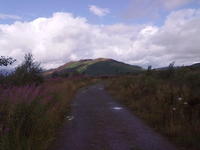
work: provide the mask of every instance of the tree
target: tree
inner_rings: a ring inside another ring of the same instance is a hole
[[[174,68],[175,62],[173,62],[169,64],[168,70],[170,74],[173,74],[175,69]]]
[[[0,66],[6,66],[11,65],[17,60],[12,58],[13,57],[7,57],[1,56],[0,59]]]
[[[151,75],[152,73],[152,66],[150,64],[150,67],[149,65],[146,73],[147,75]]]
[[[175,72],[175,66],[174,68],[175,62],[171,62],[173,63],[170,63],[168,67],[163,69],[159,71],[159,76],[164,79],[170,79],[171,77],[171,80],[174,76]]]
[[[14,82],[14,84],[19,85],[36,84],[37,84],[41,83],[43,79],[41,74],[43,70],[40,66],[40,63],[34,61],[33,55],[29,53],[25,55],[23,63],[19,66],[18,66],[12,76],[12,78]]]
[[[11,57],[0,56],[0,67],[5,66],[11,65],[17,60],[15,59],[14,59]],[[4,71],[0,70],[0,83],[1,85],[5,84],[8,80],[7,80],[9,73],[7,71],[3,70]]]

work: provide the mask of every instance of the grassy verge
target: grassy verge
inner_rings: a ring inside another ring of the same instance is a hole
[[[52,79],[41,84],[43,85],[37,86],[11,87],[6,89],[1,87],[0,92],[0,150],[46,150],[55,138],[57,132],[59,128],[62,124],[66,115],[68,115],[70,111],[70,102],[77,90],[86,85],[94,81],[95,79],[92,80],[88,79]]]
[[[121,103],[127,106],[137,115],[148,123],[152,128],[166,136],[173,142],[181,149],[186,150],[195,150],[200,149],[200,98],[198,92],[200,89],[199,82],[198,78],[195,78],[194,84],[192,83],[193,79],[191,73],[184,76],[184,74],[180,75],[178,71],[177,75],[172,78],[168,79],[163,79],[156,75],[146,75],[144,74],[136,76],[129,76],[119,77],[110,81],[107,88],[110,93],[116,97]],[[200,72],[196,72],[196,74]]]

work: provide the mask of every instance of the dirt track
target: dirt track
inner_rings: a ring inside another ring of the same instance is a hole
[[[166,139],[162,137],[147,126],[139,119],[135,116],[127,109],[116,102],[104,89],[103,85],[95,85],[85,89],[81,90],[77,95],[72,105],[72,116],[65,117],[68,121],[62,130],[59,137],[56,142],[52,148],[52,150],[176,150]]]

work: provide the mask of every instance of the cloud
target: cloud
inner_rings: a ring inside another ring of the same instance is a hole
[[[95,15],[99,16],[100,17],[104,16],[110,13],[110,10],[106,8],[101,8],[97,6],[93,5],[90,5],[89,8],[90,12],[94,14]]]
[[[146,24],[142,25],[128,25],[124,24],[102,25],[96,25],[88,23],[86,18],[73,16],[71,13],[54,13],[52,17],[46,18],[38,18],[29,22],[22,22],[18,21],[10,25],[0,25],[0,55],[13,57],[17,59],[19,64],[21,59],[22,60],[25,53],[31,52],[34,56],[36,60],[40,61],[45,68],[49,68],[56,67],[72,60],[103,57],[111,58],[128,63],[141,65],[144,66],[152,65],[154,67],[158,67],[167,65],[174,60],[178,65],[189,64],[199,61],[200,55],[200,27],[200,9],[186,9],[178,11],[172,12],[167,18],[164,25],[160,27]]]
[[[152,39],[153,43],[159,46],[163,47],[164,53],[168,53],[168,56],[169,54],[171,60],[178,60],[179,64],[182,63],[182,64],[186,63],[186,64],[199,61],[200,55],[200,43],[197,41],[200,41],[200,37],[198,36],[200,33],[200,28],[198,28],[200,25],[200,9],[183,9],[185,10],[180,10],[172,13],[168,16],[163,27],[161,27],[157,33]]]
[[[161,4],[163,4],[166,9],[173,9],[187,4],[196,1],[194,0],[160,0]]]
[[[3,20],[7,19],[18,20],[23,19],[21,17],[16,15],[4,14],[0,13],[0,19],[5,19]]]
[[[163,12],[167,12],[184,6],[187,4],[192,3],[194,3],[198,5],[199,0],[131,0],[129,7],[128,7],[123,16],[128,19],[148,19],[155,19],[159,17]]]

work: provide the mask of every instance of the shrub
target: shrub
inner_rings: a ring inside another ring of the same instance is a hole
[[[7,57],[7,58],[3,56],[1,56],[0,59],[0,66],[5,66],[12,65],[16,60],[17,59],[13,59],[12,57]]]
[[[11,78],[9,78],[12,83],[10,84],[19,85],[26,85],[35,84],[37,85],[43,81],[42,74],[41,74],[43,70],[42,69],[39,63],[34,61],[32,54],[28,53],[30,54],[26,54],[24,58],[24,62],[19,66],[18,66],[10,77]]]
[[[5,66],[3,67],[10,65],[11,65],[17,60],[12,58],[13,57],[7,57],[1,56],[0,59],[0,67]],[[1,85],[6,83],[8,81],[7,78],[9,75],[9,73],[5,70],[0,70],[0,83]]]

